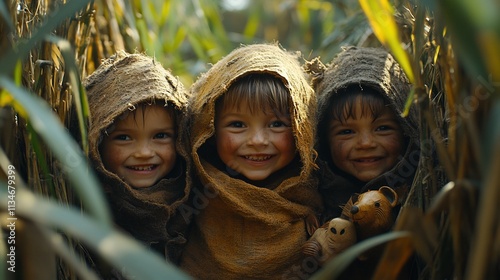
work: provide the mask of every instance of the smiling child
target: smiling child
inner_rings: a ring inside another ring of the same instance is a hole
[[[87,92],[91,117],[89,128],[90,159],[105,192],[116,225],[149,247],[163,255],[169,260],[175,263],[185,242],[184,233],[188,225],[181,219],[173,219],[178,216],[177,208],[187,200],[191,184],[189,157],[185,147],[178,137],[179,128],[187,110],[188,94],[181,82],[168,71],[156,60],[143,54],[129,54],[125,52],[119,52],[106,60],[90,75],[83,81]]]
[[[312,83],[318,95],[319,113],[317,150],[319,154],[320,176],[319,190],[322,194],[325,205],[322,222],[341,215],[342,207],[354,193],[360,193],[385,186],[389,186],[398,192],[399,202],[404,201],[408,190],[412,185],[420,154],[417,118],[415,106],[411,106],[408,116],[403,117],[404,108],[411,89],[409,82],[401,67],[387,51],[381,48],[345,47],[326,68],[317,59],[305,65],[307,71],[313,75]]]
[[[294,277],[294,268],[300,268],[301,246],[307,239],[305,219],[308,215],[318,213],[322,206],[312,173],[314,166],[314,120],[316,100],[313,90],[309,85],[299,64],[297,55],[287,52],[275,44],[255,44],[238,48],[215,64],[208,72],[201,76],[191,88],[192,96],[190,103],[192,156],[199,183],[192,188],[197,192],[193,204],[195,208],[191,230],[180,266],[195,278],[204,279],[276,279]]]

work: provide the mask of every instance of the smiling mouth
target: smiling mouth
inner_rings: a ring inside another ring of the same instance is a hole
[[[156,168],[159,165],[149,165],[147,166],[129,166],[126,168],[136,171],[150,171]]]
[[[378,158],[369,158],[359,159],[355,159],[354,161],[362,163],[369,163],[378,161],[382,158],[376,157]]]
[[[264,161],[268,160],[273,156],[267,155],[269,156],[244,156],[245,159],[253,161]]]

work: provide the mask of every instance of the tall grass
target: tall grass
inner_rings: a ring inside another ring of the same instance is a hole
[[[317,279],[337,276],[342,267],[363,250],[379,243],[390,242],[376,274],[377,279],[393,279],[410,255],[417,254],[422,261],[421,279],[494,279],[500,276],[499,218],[496,204],[500,194],[500,141],[500,111],[498,90],[500,79],[500,19],[497,15],[498,4],[492,0],[396,1],[392,3],[383,0],[337,1],[296,0],[286,1],[255,0],[244,10],[224,10],[220,0],[127,1],[103,0],[97,1],[23,1],[0,1],[0,166],[1,191],[0,204],[3,233],[11,234],[6,227],[9,192],[9,166],[15,166],[17,231],[18,264],[25,265],[14,279],[30,279],[30,271],[45,267],[39,277],[77,279],[91,279],[97,276],[81,262],[81,242],[95,249],[116,267],[127,267],[142,280],[157,275],[185,278],[184,274],[148,253],[133,240],[111,230],[109,213],[98,184],[85,158],[87,152],[86,133],[89,112],[80,80],[97,68],[102,60],[118,50],[139,51],[154,56],[189,86],[204,69],[241,44],[277,40],[287,49],[301,51],[306,59],[318,56],[328,63],[343,45],[386,46],[403,66],[413,82],[413,94],[407,106],[418,106],[420,113],[422,153],[412,190],[398,220],[395,232],[366,242],[342,255],[313,277]],[[7,270],[8,247],[0,246],[0,273],[11,277]],[[121,254],[106,249],[107,240],[124,240]],[[78,122],[77,131],[67,131],[71,120]]]
[[[371,1],[359,0],[377,37],[395,56],[413,82],[413,94],[407,106],[417,106],[420,111],[421,139],[421,158],[411,193],[401,212],[395,228],[395,232],[406,232],[410,235],[387,234],[385,242],[391,240],[378,266],[374,279],[395,279],[412,254],[416,253],[422,261],[420,279],[497,279],[500,274],[499,266],[500,262],[498,246],[500,222],[496,204],[500,194],[499,161],[497,157],[500,150],[498,117],[499,111],[499,85],[497,53],[491,54],[491,49],[498,49],[500,21],[491,10],[498,11],[498,4],[493,1],[473,4],[468,1],[440,1],[436,3],[403,1],[396,9],[386,1]],[[352,259],[356,257],[361,247],[369,248],[380,243],[381,237],[366,241],[345,254],[344,259],[337,260],[313,278],[330,278],[339,274],[339,266],[344,265],[345,259]]]

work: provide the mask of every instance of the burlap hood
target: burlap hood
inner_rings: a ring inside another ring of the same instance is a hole
[[[161,100],[175,109],[176,121],[178,133],[187,112],[188,94],[182,83],[168,71],[163,68],[159,62],[152,58],[142,54],[131,54],[120,52],[105,61],[89,76],[83,81],[87,92],[91,117],[89,135],[90,158],[97,172],[107,196],[117,224],[138,239],[149,245],[154,245],[160,243],[182,241],[183,237],[178,225],[170,225],[169,223],[178,206],[187,200],[190,191],[191,181],[189,174],[191,164],[185,147],[178,136],[176,144],[179,161],[176,167],[178,174],[173,178],[161,180],[153,186],[141,189],[134,189],[115,174],[105,168],[101,159],[99,148],[106,129],[113,125],[116,118],[126,111],[133,110],[138,103],[152,103],[156,100]]]
[[[408,188],[411,184],[419,159],[419,133],[416,108],[412,106],[407,117],[402,116],[407,99],[411,90],[411,86],[403,70],[390,53],[381,48],[345,47],[331,63],[325,66],[318,58],[306,63],[305,68],[312,78],[311,83],[318,96],[318,120],[319,126],[318,131],[325,130],[323,120],[327,115],[327,111],[331,98],[340,91],[352,85],[358,85],[362,88],[370,87],[381,93],[383,98],[387,100],[396,114],[403,131],[406,143],[406,150],[402,159],[393,169],[365,184],[340,177],[330,173],[327,166],[321,163],[321,176],[324,180],[319,184],[324,196],[337,204],[346,202],[353,192],[363,192],[369,189],[377,189],[382,185],[389,185],[394,188],[404,187]],[[317,143],[317,149],[319,153],[319,158],[324,160],[330,157],[326,142],[319,139]],[[401,195],[400,200],[404,200],[405,196]]]
[[[239,78],[247,74],[257,72],[270,74],[281,79],[290,92],[292,104],[290,113],[293,123],[293,129],[297,146],[303,165],[301,176],[307,179],[314,166],[314,160],[315,152],[313,147],[314,127],[313,123],[316,110],[316,100],[312,88],[308,85],[298,61],[298,54],[287,53],[276,45],[257,44],[237,49],[214,65],[209,71],[201,76],[191,88],[193,99],[190,106],[193,113],[192,144],[194,159],[198,165],[199,161],[196,152],[205,141],[214,134],[214,118],[215,100],[227,91],[231,84]]]
[[[300,248],[307,238],[304,221],[306,215],[321,209],[321,200],[316,188],[317,182],[311,178],[315,160],[314,139],[314,120],[316,105],[315,95],[308,83],[298,61],[299,54],[288,53],[276,44],[256,44],[238,48],[212,66],[210,70],[201,76],[191,88],[192,98],[190,102],[192,156],[195,167],[201,181],[195,197],[195,212],[192,231],[183,258],[182,267],[194,276],[205,279],[273,279],[292,274],[292,265],[298,262],[300,257]],[[214,134],[215,100],[225,93],[233,82],[248,73],[268,73],[282,80],[290,93],[290,111],[294,135],[301,163],[297,169],[290,168],[285,176],[280,179],[276,187],[270,188],[255,186],[235,178],[213,166],[201,153],[202,147]],[[201,199],[205,199],[207,203],[199,208]]]
[[[412,105],[410,113],[407,117],[403,118],[402,115],[405,103],[411,90],[411,86],[403,70],[390,53],[380,48],[372,48],[346,47],[328,66],[322,66],[317,58],[308,63],[309,71],[313,76],[312,81],[312,85],[318,95],[318,111],[320,120],[324,117],[330,98],[340,90],[348,87],[348,86],[357,84],[361,86],[370,87],[384,94],[384,98],[388,100],[393,107],[403,127],[405,135],[412,138],[418,138],[418,128],[417,115],[415,109]]]

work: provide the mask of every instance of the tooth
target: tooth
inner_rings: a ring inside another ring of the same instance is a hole
[[[132,167],[132,169],[139,171],[148,171],[152,170],[152,166],[147,166],[149,167]]]
[[[247,159],[255,161],[263,161],[268,159],[272,157],[271,156],[257,157],[250,156],[246,156]]]

